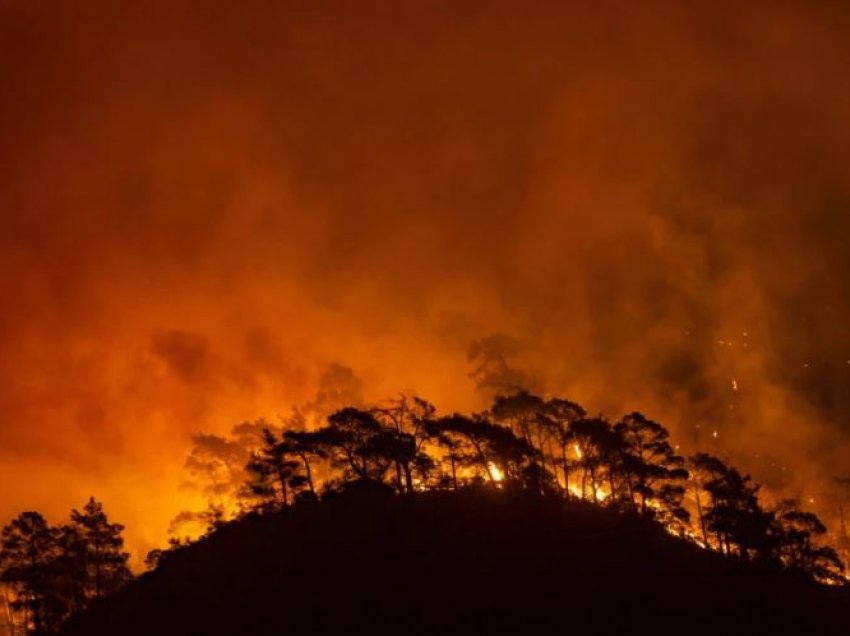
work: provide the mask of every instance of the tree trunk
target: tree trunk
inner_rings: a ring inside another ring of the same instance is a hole
[[[636,507],[635,500],[634,489],[631,476],[628,471],[625,471],[626,475],[626,482],[629,494],[629,498],[631,506],[630,506],[633,511]]]
[[[496,481],[490,469],[489,463],[480,445],[474,441],[475,440],[470,439],[471,442],[476,451],[478,456],[478,460],[486,473],[492,485],[496,486]]]
[[[396,480],[398,492],[401,493],[405,491],[402,484],[402,471],[400,462],[397,460],[395,460],[394,463],[395,464]]]
[[[569,484],[569,471],[568,460],[566,450],[566,445],[562,445],[562,468],[564,475],[564,486],[565,492],[567,497],[570,497]]]
[[[406,488],[408,493],[414,493],[414,488],[412,478],[412,474],[409,463],[406,463],[403,465]]]
[[[300,455],[305,467],[305,472],[308,485],[311,494],[315,495],[315,491],[310,464],[305,452],[300,454]]]
[[[588,472],[587,466],[583,466],[582,470],[581,489],[581,496],[582,500],[587,500],[586,491],[586,487]]]
[[[708,535],[707,533],[706,524],[700,498],[699,491],[699,485],[695,491],[695,497],[698,515],[701,529],[706,549],[709,547]]]
[[[590,467],[591,486],[593,493],[593,499],[594,503],[598,503],[597,488],[597,484],[595,468],[592,464]]]
[[[288,491],[285,477],[282,471],[278,471],[278,475],[281,487],[281,491],[283,502],[284,507],[288,506]]]
[[[535,449],[536,453],[539,457],[539,464],[541,471],[545,471],[546,462],[543,441],[541,436],[539,439],[539,447],[535,447],[532,442],[532,448]]]

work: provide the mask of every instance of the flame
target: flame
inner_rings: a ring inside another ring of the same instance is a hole
[[[504,478],[504,474],[502,470],[497,467],[493,462],[488,462],[488,470],[493,480],[497,482],[501,482]]]
[[[586,492],[582,493],[582,488],[578,485],[574,484],[570,484],[567,489],[570,494],[575,498],[593,500],[593,494],[595,491],[595,501],[602,502],[606,500],[611,495],[603,486],[599,485],[594,488],[591,484],[587,484]]]

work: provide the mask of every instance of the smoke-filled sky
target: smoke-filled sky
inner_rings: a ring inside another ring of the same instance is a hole
[[[312,398],[321,371],[335,362],[355,369],[370,400],[413,388],[445,410],[483,408],[466,355],[472,342],[496,333],[512,337],[518,352],[512,361],[538,380],[540,388],[613,416],[636,408],[667,423],[686,444],[701,445],[716,430],[728,453],[767,465],[787,463],[797,477],[763,475],[799,492],[802,476],[825,480],[850,471],[850,7],[841,3],[789,2],[269,2],[44,2],[0,1],[0,517],[37,507],[56,520],[93,493],[128,530],[132,548],[141,551],[162,540],[169,519],[184,505],[179,483],[191,432],[226,432],[239,421],[277,414]]]

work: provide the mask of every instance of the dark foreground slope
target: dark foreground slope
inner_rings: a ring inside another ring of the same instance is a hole
[[[222,529],[210,538],[184,550],[70,626],[67,634],[93,636],[303,634],[486,634],[514,632],[518,634],[570,633],[613,634],[850,634],[850,598],[845,590],[821,588],[778,572],[741,564],[672,539],[659,530],[591,506],[495,493],[467,492],[413,497],[349,497],[272,516],[250,518]]]

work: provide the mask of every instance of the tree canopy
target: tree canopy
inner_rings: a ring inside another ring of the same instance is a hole
[[[204,523],[208,537],[240,516],[279,514],[341,494],[356,492],[366,498],[391,493],[410,498],[429,491],[483,490],[531,498],[546,497],[601,507],[663,529],[673,535],[741,561],[757,561],[822,583],[845,584],[844,566],[836,550],[826,543],[827,528],[815,514],[801,509],[799,501],[785,500],[771,509],[762,504],[759,485],[725,461],[702,451],[684,458],[663,425],[636,411],[614,422],[589,414],[578,404],[568,399],[540,396],[521,390],[495,396],[491,409],[471,414],[438,414],[435,406],[420,397],[401,395],[374,406],[354,405],[340,407],[312,426],[295,416],[275,427],[263,419],[235,427],[231,438],[197,433],[186,466],[198,490],[208,498],[208,510],[186,514]],[[0,550],[0,580],[13,593],[10,604],[22,629],[33,634],[54,634],[68,617],[118,589],[130,579],[122,536],[123,526],[109,521],[101,503],[92,498],[63,525],[53,527],[37,512],[23,512],[3,529]],[[192,540],[175,536],[168,548],[151,551],[146,562],[156,569]],[[340,396],[328,394],[321,404],[333,403]]]

